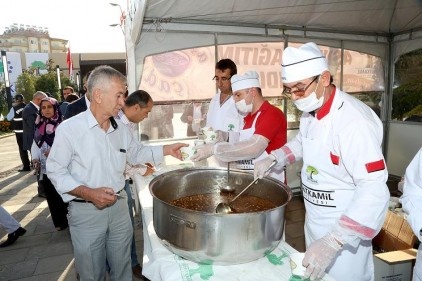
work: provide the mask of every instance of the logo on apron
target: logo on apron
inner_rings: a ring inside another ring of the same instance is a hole
[[[305,171],[306,171],[306,175],[308,180],[309,181],[313,183],[318,184],[318,181],[316,177],[319,173],[317,169],[315,167],[308,165]]]
[[[229,124],[228,124],[227,128],[228,126],[228,131],[233,131],[235,127],[235,125],[231,123]]]

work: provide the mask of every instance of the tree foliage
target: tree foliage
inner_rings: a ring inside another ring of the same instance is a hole
[[[16,86],[16,92],[23,95],[25,99],[26,102],[32,100],[32,97],[35,92],[35,76],[28,72],[29,71],[24,71],[22,74],[17,77]]]
[[[422,105],[422,80],[417,80],[400,86],[393,90],[392,115],[392,119],[402,120],[405,118],[415,114],[422,114],[422,112],[417,110],[418,106]]]
[[[399,85],[393,90],[392,111],[392,119],[402,120],[413,115],[422,115],[422,49],[419,49],[412,52],[402,55],[395,64],[395,85]]]
[[[58,85],[56,68],[53,66],[55,65],[53,60],[49,59],[45,64],[47,73],[38,75],[39,70],[32,65],[28,70],[24,70],[22,74],[18,76],[16,84],[16,92],[20,94],[24,95],[26,102],[32,100],[33,94],[37,91],[42,91],[48,93],[53,97],[59,100],[61,99],[61,94]],[[65,76],[61,72],[60,77],[62,89],[66,86],[71,86],[75,88],[76,86],[69,78]]]

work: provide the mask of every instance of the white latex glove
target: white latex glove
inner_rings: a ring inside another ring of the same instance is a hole
[[[264,152],[268,145],[268,139],[260,135],[255,134],[248,139],[234,143],[222,142],[218,142],[215,144],[214,153],[217,159],[224,162],[229,162],[254,158],[256,158]]]
[[[194,149],[196,149],[196,152],[191,158],[192,161],[199,161],[207,158],[213,155],[214,154],[213,150],[214,146],[214,144],[210,143],[212,144],[206,144],[195,146]]]
[[[306,252],[302,263],[305,268],[306,266],[306,271],[304,275],[304,279],[309,278],[312,280],[319,279],[323,277],[325,273],[326,268],[332,263],[338,252],[342,247],[340,244],[330,232],[328,234],[312,243],[309,248]]]
[[[217,130],[216,133],[217,131],[217,135],[216,142],[223,142],[227,141],[228,137],[228,132],[224,132],[224,131]]]
[[[271,153],[269,156],[261,160],[255,161],[254,166],[254,179],[258,179],[257,178],[261,179],[269,173],[268,169],[275,159],[275,158]]]

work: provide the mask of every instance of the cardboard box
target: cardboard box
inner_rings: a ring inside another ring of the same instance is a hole
[[[417,254],[417,250],[413,248],[416,238],[410,226],[407,222],[404,217],[394,213],[392,211],[388,211],[384,224],[379,234],[373,239],[374,253],[373,260],[374,258],[375,278],[376,281],[410,281],[412,278],[412,274],[413,264]]]

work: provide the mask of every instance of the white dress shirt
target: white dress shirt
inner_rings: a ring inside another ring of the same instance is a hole
[[[90,188],[110,187],[116,192],[120,191],[124,187],[125,183],[124,171],[126,162],[133,165],[145,163],[144,159],[148,159],[153,153],[158,159],[163,159],[163,149],[159,146],[156,147],[152,146],[149,147],[143,146],[135,139],[127,127],[119,120],[115,120],[117,124],[117,129],[110,125],[107,132],[100,128],[90,109],[72,118],[66,120],[58,126],[55,135],[55,140],[47,160],[47,172],[48,176],[65,202],[68,202],[76,198],[68,193],[78,187],[84,185]]]

